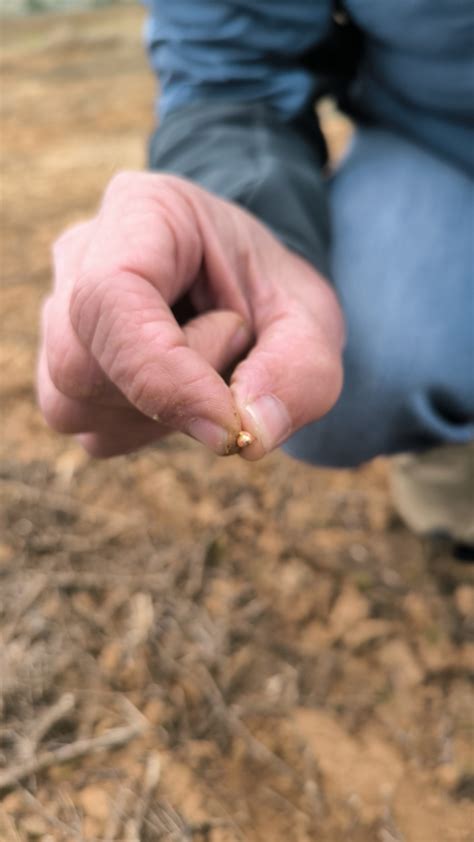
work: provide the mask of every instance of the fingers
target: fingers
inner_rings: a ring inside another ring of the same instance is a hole
[[[94,358],[80,342],[70,323],[69,307],[74,278],[81,266],[81,250],[90,231],[90,224],[83,224],[67,232],[55,246],[55,294],[45,301],[43,308],[43,330],[50,377],[58,390],[69,397],[79,399],[91,399],[95,402],[109,406],[127,406],[128,402],[119,390],[105,375]],[[223,371],[246,350],[251,338],[248,328],[236,312],[219,310],[203,314],[191,320],[181,328],[188,345],[201,355],[218,371]]]
[[[54,384],[59,391],[71,398],[100,400],[113,405],[124,405],[125,401],[116,388],[105,376],[93,356],[80,342],[71,324],[69,314],[70,299],[77,276],[81,273],[83,258],[92,234],[94,222],[86,222],[75,226],[64,233],[53,246],[54,268],[54,291],[52,296],[45,301],[42,313],[43,338],[47,356],[49,373]]]
[[[205,358],[216,370],[224,370],[247,349],[251,338],[249,329],[242,321],[241,316],[229,311],[214,311],[197,317],[184,326],[184,333],[190,347]],[[141,422],[126,420],[125,413],[117,410],[108,410],[110,417],[109,424],[103,424],[106,418],[105,414],[100,416],[100,424],[82,428],[92,429],[96,432],[78,436],[82,445],[92,457],[106,458],[131,452],[156,441],[173,431],[140,415]]]
[[[261,319],[256,344],[244,361],[239,364],[232,377],[231,389],[244,428],[255,436],[256,441],[242,452],[244,459],[255,460],[269,452],[284,441],[297,429],[323,416],[335,403],[342,387],[342,325],[338,306],[331,291],[314,273],[315,284],[301,300],[284,296],[273,301]]]
[[[89,400],[80,400],[67,397],[56,388],[50,377],[44,349],[39,355],[38,366],[38,381],[40,385],[38,397],[38,401],[43,415],[49,426],[58,432],[65,434],[75,434],[87,432],[97,432],[105,436],[116,429],[126,432],[132,444],[138,434],[141,441],[143,433],[147,431],[149,441],[157,440],[170,431],[143,415],[129,405],[120,408],[116,407],[108,407],[93,403]]]
[[[202,246],[193,211],[175,192],[163,189],[163,179],[135,174],[119,176],[108,190],[98,219],[68,232],[57,244],[55,257],[56,271],[55,294],[45,307],[46,343],[49,374],[56,388],[70,398],[120,407],[131,403],[142,413],[194,436],[220,454],[233,450],[240,425],[229,389],[214,369],[227,365],[248,343],[248,334],[235,314],[214,314],[194,320],[181,331],[167,306],[187,289],[199,272],[202,256]],[[77,406],[77,424],[87,420]],[[131,201],[138,188],[136,207]]]
[[[202,237],[192,204],[166,178],[135,173],[122,175],[114,180],[106,195],[81,264],[81,271],[70,297],[69,314],[73,330],[82,346],[88,349],[100,369],[134,407],[150,418],[159,418],[168,426],[189,434],[222,455],[234,450],[240,423],[229,388],[211,365],[189,346],[168,306],[185,293],[199,273],[203,257]],[[216,341],[221,357],[226,344]],[[206,338],[196,325],[191,330]],[[85,378],[90,384],[91,372],[86,372]]]
[[[106,194],[96,221],[75,229],[59,241],[56,257],[56,289],[45,309],[48,387],[40,386],[49,402],[50,423],[86,434],[85,446],[96,454],[123,451],[129,442],[155,437],[158,424],[187,433],[221,454],[235,452],[237,435],[242,427],[255,435],[257,441],[243,451],[246,459],[256,459],[275,447],[299,427],[321,417],[334,403],[341,387],[342,320],[334,295],[310,266],[281,246],[274,237],[248,214],[175,177],[132,173],[115,178]],[[195,307],[216,307],[180,328],[169,308],[189,291]],[[218,373],[249,348],[251,337],[242,319],[246,319],[257,336],[257,344],[235,371],[230,389]],[[117,409],[116,422],[99,407]]]
[[[39,392],[39,403],[45,420],[57,432],[68,434],[79,434],[78,439],[89,454],[97,458],[104,458],[132,452],[155,442],[169,434],[170,430],[162,425],[147,418],[133,408],[104,407],[90,402],[69,398],[57,390],[50,378],[45,353],[40,353],[38,378],[41,384]]]
[[[106,192],[82,261],[82,271],[95,277],[98,282],[110,283],[119,271],[127,268],[133,275],[146,280],[158,290],[162,298],[170,305],[177,300],[189,289],[199,272],[203,258],[203,245],[197,216],[187,191],[179,187],[183,181],[174,177],[156,174],[133,172],[121,172],[112,179]]]
[[[76,437],[82,446],[91,457],[101,459],[106,459],[131,453],[153,444],[173,431],[168,429],[157,434],[145,427],[140,426],[121,429],[113,426],[105,432],[82,433]]]
[[[50,376],[45,349],[39,355],[38,367],[39,403],[47,423],[58,432],[69,434],[80,434],[79,439],[90,455],[103,458],[130,452],[157,441],[171,432],[170,428],[148,418],[135,409],[122,396],[123,406],[105,406],[100,403],[68,397],[57,389]],[[200,353],[216,368],[225,368],[244,352],[250,341],[249,331],[237,314],[226,311],[217,311],[197,317],[186,325],[184,331],[190,346]]]
[[[183,328],[183,332],[189,347],[200,355],[218,372],[223,372],[247,350],[252,340],[252,333],[249,327],[236,312],[223,310],[215,310],[200,315],[189,321]]]
[[[112,279],[97,278],[89,273],[84,275],[76,285],[71,301],[70,314],[73,326],[81,342],[88,347],[102,370],[133,406],[150,418],[158,419],[167,425],[192,436],[220,454],[225,454],[234,449],[240,424],[229,388],[211,365],[187,345],[181,330],[164,300],[152,285],[132,272],[121,270]]]

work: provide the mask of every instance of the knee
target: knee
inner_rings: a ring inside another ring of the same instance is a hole
[[[439,368],[426,369],[420,360],[410,359],[393,347],[392,353],[366,356],[363,352],[349,354],[346,363],[345,385],[338,403],[324,418],[307,426],[292,436],[284,446],[284,450],[293,457],[316,465],[339,468],[353,468],[378,456],[387,456],[402,452],[418,451],[447,444],[463,444],[474,439],[474,393],[462,371],[445,378]]]
[[[353,468],[378,456],[430,445],[436,440],[434,414],[429,412],[430,402],[430,383],[421,365],[394,345],[369,341],[365,335],[364,341],[351,343],[345,356],[345,382],[339,401],[325,417],[305,427],[290,438],[283,448],[290,456],[321,466],[340,468]]]

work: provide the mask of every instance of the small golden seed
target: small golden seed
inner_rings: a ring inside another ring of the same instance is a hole
[[[242,449],[253,443],[255,441],[255,437],[251,433],[244,431],[240,431],[237,437],[236,442],[238,447]]]

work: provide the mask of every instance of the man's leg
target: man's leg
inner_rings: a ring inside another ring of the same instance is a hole
[[[446,444],[462,444],[474,438],[473,222],[474,202],[472,181],[460,171],[407,140],[383,130],[365,128],[357,132],[349,153],[329,184],[332,221],[332,275],[346,316],[348,339],[345,355],[345,386],[336,407],[321,421],[310,425],[291,438],[284,450],[297,457],[320,465],[354,466],[377,455],[422,450]]]

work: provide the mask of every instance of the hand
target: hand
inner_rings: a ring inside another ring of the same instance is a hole
[[[144,173],[120,173],[110,183],[96,218],[66,231],[54,246],[55,281],[52,295],[45,301],[38,379],[39,402],[46,420],[55,430],[78,435],[89,454],[102,457],[128,452],[154,441],[175,429],[187,433],[221,454],[236,452],[235,439],[241,429],[251,432],[257,440],[241,452],[246,459],[258,459],[286,439],[293,431],[325,414],[337,400],[342,380],[343,319],[333,291],[308,263],[281,245],[268,229],[244,210],[212,195],[192,183],[173,176]],[[186,296],[198,315],[180,326],[171,308]],[[246,353],[227,385],[221,374]]]

